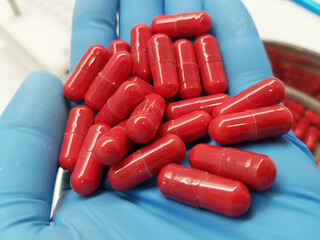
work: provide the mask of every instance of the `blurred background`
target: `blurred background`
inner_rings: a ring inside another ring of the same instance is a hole
[[[275,75],[283,80],[287,88],[287,97],[284,103],[292,111],[294,118],[294,132],[309,148],[314,154],[316,159],[320,159],[320,147],[318,147],[320,138],[320,8],[314,12],[302,5],[311,2],[307,0],[243,0],[257,26],[260,36],[264,42]],[[72,17],[72,13],[75,0],[57,0],[53,1],[41,0],[1,0],[0,5],[0,113],[1,114],[28,73],[38,69],[44,69],[56,74],[63,82],[67,79],[69,63]],[[314,3],[320,4],[320,0],[314,0]]]

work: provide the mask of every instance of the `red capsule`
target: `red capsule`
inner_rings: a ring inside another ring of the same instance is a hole
[[[151,25],[154,33],[162,33],[167,35],[171,37],[189,37],[201,35],[206,33],[210,30],[211,26],[211,21],[210,17],[206,12],[202,11],[192,12],[174,14],[162,15],[155,17],[152,21]]]
[[[316,127],[312,126],[310,127],[309,127],[305,135],[304,139],[304,143],[308,148],[312,153],[315,149],[317,144],[319,131],[318,130]]]
[[[128,190],[149,179],[157,175],[164,166],[170,163],[180,163],[184,158],[186,153],[186,149],[184,143],[179,137],[175,135],[170,134],[163,137],[148,145],[141,148],[141,149],[125,158],[120,164],[112,166],[109,171],[108,175],[108,179],[111,186],[115,189],[120,191],[124,191]]]
[[[77,102],[83,99],[86,92],[97,75],[101,71],[108,61],[109,57],[109,52],[103,46],[97,45],[91,45],[87,50],[78,63],[67,81],[64,85],[63,90],[64,96],[68,99],[72,101],[76,101]]]
[[[205,111],[211,115],[214,108],[220,105],[231,97],[225,94],[219,93],[220,94],[215,94],[207,96],[202,97],[198,97],[190,99],[174,102],[168,104],[166,110],[165,117],[167,121],[170,120],[178,118],[187,114],[198,110],[202,110]]]
[[[191,42],[185,39],[180,39],[173,44],[173,48],[177,64],[177,71],[179,79],[179,90],[178,94],[181,99],[186,99],[200,96],[202,89],[200,80],[199,71],[195,55],[194,48]]]
[[[174,53],[172,47],[172,43],[171,39],[167,36],[162,34],[157,34],[150,38],[148,42],[148,53],[151,70],[154,84],[155,92],[165,98],[170,98],[176,95],[179,89],[179,83],[177,74],[176,63]]]
[[[213,36],[209,35],[204,35],[199,37],[198,37],[194,43],[194,47],[198,64],[200,71],[202,82],[203,87],[205,92],[208,94],[221,93],[226,91],[228,85],[219,48],[216,40]]]
[[[132,58],[129,52],[121,51],[114,54],[106,65],[96,78],[89,88],[85,95],[85,101],[87,105],[91,108],[95,110],[99,110],[118,88],[121,84],[123,82],[128,78],[132,69]]]
[[[294,135],[299,139],[302,140],[304,136],[305,135],[307,130],[311,123],[311,121],[309,117],[303,116],[305,117],[300,118],[300,119],[296,124],[294,129],[293,130]]]
[[[288,98],[284,98],[283,102],[284,106],[286,106],[292,113],[295,112],[300,115],[301,115],[304,110],[304,106],[301,104],[293,100]]]
[[[208,127],[212,119],[210,115],[204,111],[196,111],[165,123],[161,125],[157,133],[156,139],[163,136],[167,134],[174,134],[180,137],[187,144],[195,141],[199,139],[208,135]]]
[[[158,177],[158,186],[162,194],[169,198],[179,201],[192,206],[202,208],[225,215],[232,217],[236,217],[242,215],[249,209],[251,201],[250,192],[244,184],[238,181],[211,174],[207,172],[174,164],[169,164],[162,169]]]
[[[278,79],[273,77],[269,77],[253,85],[225,102],[219,106],[215,108],[212,114],[213,118],[218,116],[232,113],[243,112],[243,111],[262,107],[271,106],[279,103],[283,101],[285,93],[285,88],[283,83]]]
[[[131,115],[127,122],[127,133],[131,140],[137,143],[146,143],[151,141],[155,136],[162,121],[163,116],[166,106],[165,100],[161,96],[157,94],[150,94],[146,96],[144,101],[137,106]]]
[[[300,117],[300,114],[296,113],[298,112],[292,111],[290,109],[293,119],[293,123],[295,124],[299,121]]]
[[[244,111],[245,112],[234,113],[220,116],[213,119],[209,126],[209,134],[211,138],[219,144],[223,145],[243,142],[248,141],[254,141],[279,136],[287,133],[291,129],[293,120],[290,110],[283,106],[279,105],[267,107]]]
[[[151,75],[151,71],[149,62],[148,51],[148,41],[152,36],[153,35],[152,30],[148,25],[143,24],[139,24],[135,26],[134,26],[131,31],[131,53],[133,60],[133,67],[132,72],[133,76],[136,76],[148,82],[152,81]]]
[[[136,106],[144,100],[145,96],[153,92],[153,86],[143,80],[136,77],[132,77],[127,81],[121,84],[117,91],[112,95],[101,109],[97,115],[95,119],[95,123],[105,123],[111,126],[114,126],[120,122],[128,118]]]
[[[213,174],[240,181],[252,189],[259,191],[263,191],[271,187],[275,180],[277,172],[275,164],[270,157],[260,154],[232,148],[227,148],[205,144],[198,144],[189,151],[189,162],[191,167],[206,171]]]
[[[119,163],[126,155],[130,150],[132,150],[135,145],[129,138],[127,134],[126,126],[127,120],[125,120],[114,127],[105,134],[98,139],[96,144],[94,148],[94,154],[96,158],[100,163],[104,165],[111,166]]]
[[[311,110],[306,110],[304,114],[304,116],[308,117],[311,121],[311,123],[315,125],[320,128],[320,115],[319,115],[313,111]]]
[[[120,39],[117,39],[113,41],[109,44],[109,49],[111,57],[114,53],[121,51],[125,51],[129,53],[130,52],[130,48],[129,44],[125,41]]]
[[[105,124],[96,124],[91,126],[85,139],[83,144],[76,164],[73,172],[71,176],[71,186],[74,191],[81,195],[89,195],[96,191],[98,187],[104,170],[104,166],[100,164],[93,154],[93,149],[99,136],[105,134],[111,128]]]
[[[65,170],[72,173],[73,170],[79,155],[83,142],[90,127],[93,123],[94,119],[94,114],[92,110],[86,106],[76,106],[70,110],[69,114],[64,133],[64,136],[60,152],[59,161],[60,166]]]

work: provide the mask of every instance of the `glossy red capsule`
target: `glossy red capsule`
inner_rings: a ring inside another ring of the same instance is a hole
[[[169,164],[162,169],[158,177],[158,186],[162,194],[167,197],[198,208],[202,208],[228,216],[235,217],[242,215],[249,209],[251,202],[250,192],[244,184],[238,181],[211,174],[204,171],[175,164]]]
[[[154,33],[162,33],[167,35],[171,37],[189,37],[201,35],[206,33],[210,30],[211,26],[211,21],[210,17],[206,12],[202,11],[192,12],[174,14],[162,15],[156,16],[152,21],[151,25]]]
[[[194,47],[198,64],[200,71],[202,82],[203,87],[205,92],[208,94],[221,93],[226,91],[228,85],[219,48],[216,39],[211,35],[205,35],[198,37],[194,43]]]
[[[285,93],[285,88],[283,83],[278,79],[273,77],[269,77],[259,82],[244,90],[238,94],[226,101],[222,104],[214,109],[212,114],[213,118],[218,116],[232,113],[243,112],[243,111],[258,108],[275,105],[283,101]]]
[[[86,106],[76,106],[70,110],[69,114],[64,133],[64,136],[60,152],[59,161],[60,166],[65,170],[72,173],[77,160],[84,140],[90,127],[93,123],[94,119],[94,114],[92,110]]]
[[[229,114],[220,116],[213,119],[209,126],[209,134],[214,141],[221,145],[260,140],[278,136],[285,134],[291,129],[293,120],[290,110],[283,106],[279,105],[249,110],[242,112]]]
[[[86,92],[95,78],[98,74],[105,66],[109,59],[109,52],[103,46],[97,45],[91,45],[87,50],[82,57],[78,63],[67,81],[64,85],[63,90],[64,96],[68,99],[72,101],[76,101],[77,102],[83,99]]]
[[[130,48],[129,44],[125,41],[120,39],[117,39],[113,41],[109,44],[109,49],[111,57],[114,53],[121,51],[125,51],[129,53],[130,52]]]
[[[114,126],[124,120],[128,118],[137,105],[143,101],[146,95],[153,93],[153,86],[143,80],[136,77],[134,77],[121,84],[117,91],[112,95],[101,109],[97,115],[95,119],[95,123],[105,123],[111,126]]]
[[[304,143],[308,148],[313,153],[316,148],[317,143],[318,139],[319,132],[317,128],[313,126],[312,126],[310,127],[309,127],[305,135],[304,139]]]
[[[172,43],[171,39],[167,36],[163,34],[157,34],[150,38],[148,42],[148,53],[151,70],[154,84],[155,92],[165,98],[170,98],[176,95],[179,89],[179,83],[177,74],[176,63],[174,53],[172,47]]]
[[[173,48],[175,55],[177,66],[177,70],[179,81],[179,89],[178,96],[182,99],[186,99],[200,96],[202,90],[198,66],[196,60],[193,44],[189,41],[185,39],[180,39],[173,44]]]
[[[186,153],[186,149],[184,143],[179,137],[175,135],[169,134],[159,139],[152,143],[141,148],[141,149],[125,158],[124,160],[117,165],[111,167],[108,173],[108,179],[111,186],[115,189],[120,191],[124,191],[128,190],[153,177],[157,175],[164,166],[170,163],[180,163],[184,158]]]
[[[292,113],[295,112],[300,115],[301,115],[304,110],[304,106],[301,104],[293,100],[288,98],[284,98],[283,102],[284,106],[285,106],[289,109],[290,109]]]
[[[103,173],[104,167],[95,157],[93,153],[93,149],[99,136],[105,134],[111,128],[105,124],[96,124],[91,126],[85,139],[83,144],[76,164],[73,172],[71,176],[71,181],[70,181],[72,189],[76,192],[81,195],[89,195],[96,191],[98,187]]]
[[[204,111],[196,111],[173,120],[167,122],[161,125],[157,133],[156,138],[162,137],[167,134],[174,134],[178,136],[187,144],[195,141],[199,139],[208,135],[208,127],[212,119],[210,114]]]
[[[126,126],[127,120],[125,120],[117,125],[111,129],[105,134],[98,139],[94,148],[94,154],[96,158],[100,163],[104,165],[111,166],[118,163],[125,157],[128,152],[132,150],[135,145],[129,138],[127,134]]]
[[[148,40],[152,37],[153,33],[151,28],[147,25],[143,24],[137,24],[139,25],[134,26],[131,31],[131,53],[133,60],[133,67],[132,72],[133,76],[136,76],[148,82],[152,81],[151,75],[151,71],[149,62],[148,49]]]
[[[132,69],[132,64],[133,62],[130,53],[125,51],[121,51],[112,55],[112,56],[106,65],[101,72],[100,72],[91,85],[85,95],[85,101],[87,105],[91,108],[95,110],[99,110],[118,88],[129,76]]]
[[[215,94],[206,96],[193,98],[180,101],[174,102],[168,104],[166,110],[165,117],[167,121],[170,120],[175,119],[190,113],[198,110],[202,110],[205,111],[211,115],[214,108],[220,105],[231,97],[225,94],[219,93],[220,94]]]
[[[151,141],[155,136],[162,121],[163,115],[166,108],[166,104],[164,99],[160,95],[156,94],[150,94],[145,97],[145,100],[138,105],[133,112],[127,122],[127,133],[131,140],[137,143],[146,143]]]
[[[315,125],[320,128],[320,115],[319,115],[313,111],[311,110],[306,110],[304,114],[304,116],[308,117],[311,121],[311,123]]]
[[[300,119],[296,124],[294,129],[293,130],[294,135],[299,139],[302,140],[304,136],[305,135],[307,130],[311,123],[311,119],[308,117],[305,116],[301,118]]]
[[[239,181],[251,188],[257,191],[263,191],[271,187],[275,180],[277,172],[276,167],[271,158],[265,155],[233,148],[227,148],[205,144],[198,144],[189,151],[189,162],[191,167],[209,172],[210,173]]]

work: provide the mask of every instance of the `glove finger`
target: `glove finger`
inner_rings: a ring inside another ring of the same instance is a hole
[[[203,9],[203,1],[201,0],[196,0],[198,1],[192,0],[165,0],[164,6],[164,10],[165,14],[173,14],[181,12],[187,12],[198,11],[202,11]]]
[[[163,0],[147,0],[149,1],[141,0],[120,0],[120,14],[119,18],[120,26],[120,38],[124,40],[130,44],[130,32],[133,27],[138,24],[144,23],[150,26],[152,20],[155,16],[163,14]]]
[[[232,96],[267,77],[272,76],[272,71],[263,45],[253,22],[248,12],[240,0],[231,0],[227,1],[219,0],[204,0],[204,10],[211,16],[212,24],[211,33],[216,36],[220,49],[229,86],[229,93]]]
[[[61,81],[51,74],[43,71],[37,71],[29,75],[23,83],[2,115],[0,119],[0,153],[1,157],[0,164],[0,206],[6,210],[0,214],[5,220],[0,223],[8,225],[28,221],[42,221],[46,224],[49,222],[52,198],[54,186],[58,165],[58,158],[65,125],[67,117],[67,105],[62,93],[62,85]]]
[[[93,1],[85,0],[78,0],[75,5],[73,18],[72,35],[71,49],[70,68],[70,72],[72,72],[75,66],[89,46],[93,44],[99,44],[108,47],[109,43],[113,40],[117,38],[116,30],[117,22],[116,16],[118,8],[118,0],[97,0]]]

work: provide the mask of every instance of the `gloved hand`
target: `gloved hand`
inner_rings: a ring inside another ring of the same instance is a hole
[[[230,218],[206,210],[194,208],[162,196],[156,185],[155,178],[127,192],[117,192],[109,188],[101,189],[92,196],[83,197],[70,190],[65,190],[51,220],[50,213],[55,178],[58,167],[58,157],[68,110],[62,92],[62,84],[57,78],[46,72],[35,72],[28,76],[1,117],[0,126],[0,240],[25,239],[61,239],[95,239],[233,239],[317,239],[319,234],[320,204],[320,173],[312,156],[305,146],[290,133],[284,136],[254,143],[248,143],[235,146],[243,149],[269,155],[275,162],[278,172],[276,181],[272,188],[265,192],[260,193],[252,192],[252,204],[250,210],[240,218]],[[170,0],[120,0],[120,4],[115,0],[78,0],[74,12],[71,61],[71,71],[90,44],[101,44],[107,47],[116,36],[116,11],[120,5],[120,38],[129,42],[130,30],[135,24],[142,23],[150,24],[153,17],[160,14],[204,10],[208,12],[212,19],[212,32],[217,38],[220,47],[229,84],[229,92],[231,96],[272,74],[264,49],[250,16],[239,0]],[[207,139],[207,143],[214,144],[211,140]],[[183,163],[187,166],[187,156]]]

